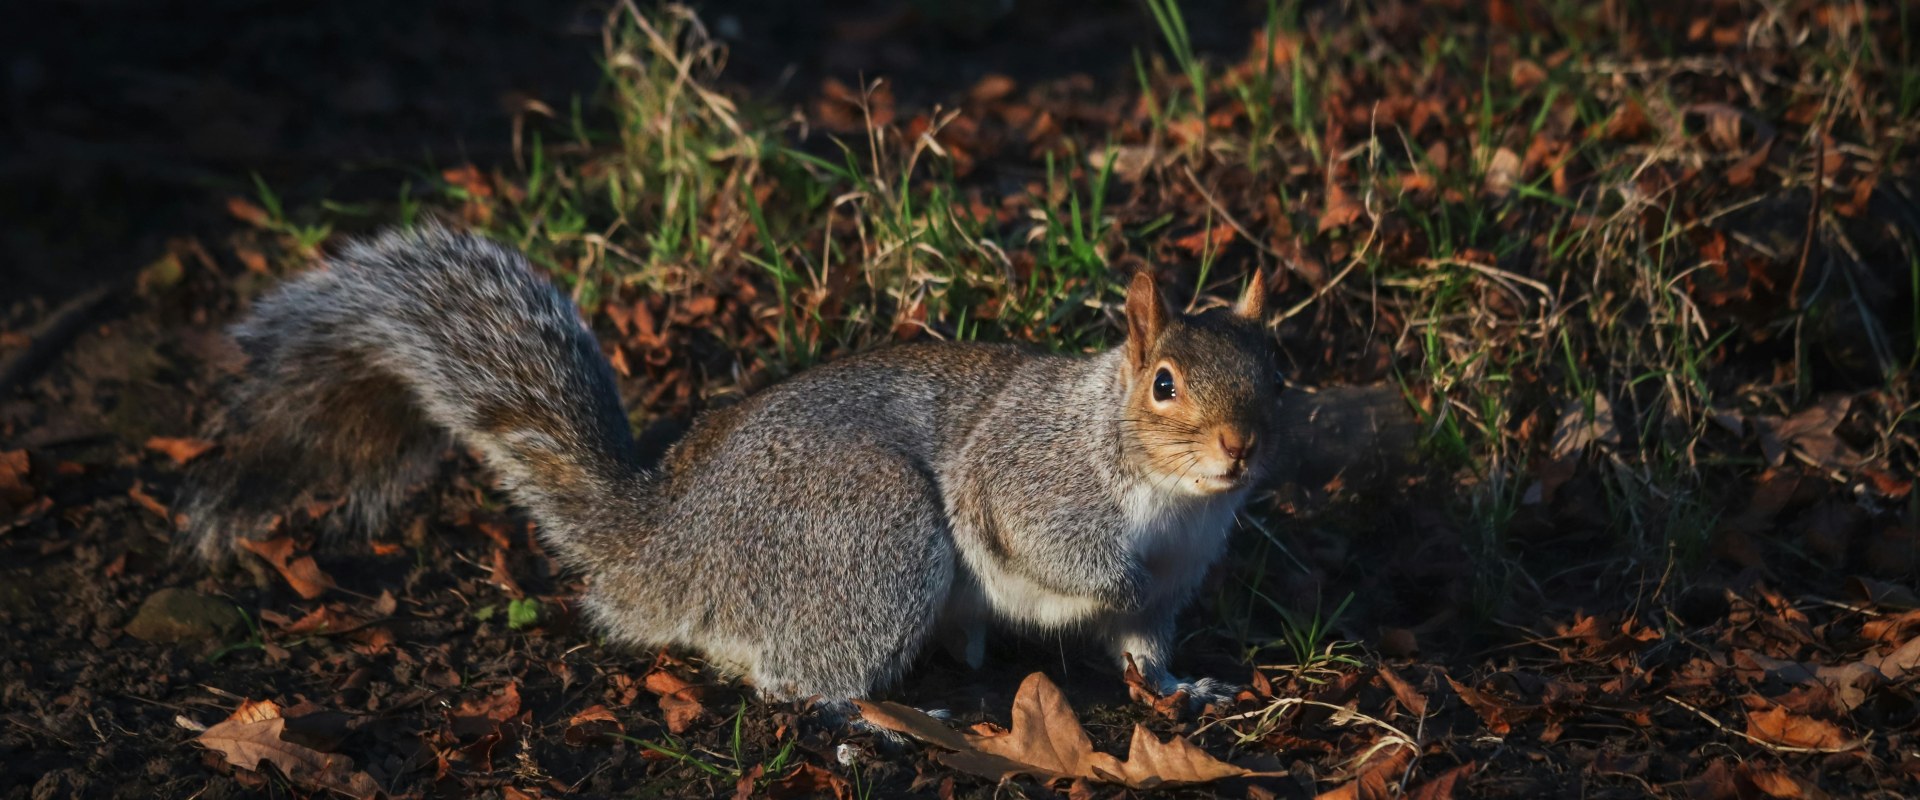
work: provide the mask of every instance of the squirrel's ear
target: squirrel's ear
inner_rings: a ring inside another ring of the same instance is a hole
[[[1160,295],[1156,284],[1149,271],[1144,269],[1135,273],[1128,291],[1126,303],[1126,315],[1128,323],[1127,347],[1130,359],[1136,368],[1145,368],[1152,345],[1166,328],[1168,312]]]
[[[1244,318],[1264,322],[1267,310],[1267,296],[1264,269],[1256,269],[1242,295],[1233,307],[1234,313]]]

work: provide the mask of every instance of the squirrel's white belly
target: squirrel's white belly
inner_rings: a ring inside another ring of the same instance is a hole
[[[1164,493],[1148,490],[1126,498],[1122,505],[1126,521],[1125,541],[1152,575],[1150,589],[1153,599],[1184,598],[1193,590],[1219,555],[1234,516],[1244,498],[1244,491],[1205,499],[1177,498],[1169,502]],[[1112,610],[1098,597],[1059,591],[1005,566],[982,548],[961,546],[961,559],[974,580],[956,582],[950,601],[954,611],[985,606],[996,617],[1010,624],[1045,630],[1067,628],[1087,622]],[[978,541],[978,537],[959,530],[957,538],[964,542]]]
[[[997,617],[1011,623],[1043,629],[1054,629],[1070,627],[1089,619],[1102,611],[1105,605],[1097,598],[1061,593],[1014,572],[1002,568],[991,559],[982,559],[990,563],[982,565],[972,565],[979,590]]]

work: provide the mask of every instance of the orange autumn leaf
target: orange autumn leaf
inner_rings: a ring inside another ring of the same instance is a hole
[[[1337,184],[1330,184],[1328,190],[1323,210],[1317,221],[1317,231],[1323,233],[1334,228],[1349,225],[1358,220],[1365,212],[1364,206],[1356,200],[1343,188]]]
[[[706,714],[703,702],[705,688],[693,685],[667,671],[657,669],[644,676],[645,689],[659,695],[659,706],[664,714],[669,730],[675,734],[683,733]]]
[[[1174,240],[1173,245],[1195,256],[1200,256],[1210,252],[1216,252],[1231,241],[1236,234],[1230,226],[1216,225],[1209,230],[1205,229]]]
[[[227,210],[229,215],[240,221],[256,227],[266,227],[271,221],[269,213],[259,206],[243,198],[237,196],[227,199]]]
[[[177,464],[184,465],[203,455],[215,446],[214,442],[198,438],[153,436],[144,444],[147,449],[165,454]]]
[[[1842,751],[1858,746],[1859,742],[1851,741],[1839,727],[1828,722],[1792,712],[1781,706],[1772,706],[1762,711],[1748,711],[1747,734],[1757,740],[1782,746],[1825,751]]]
[[[164,520],[173,522],[173,518],[168,508],[155,498],[144,491],[143,483],[136,478],[135,484],[128,490],[129,497],[142,507]]]
[[[332,579],[320,569],[310,555],[295,555],[295,545],[291,537],[284,537],[263,541],[242,538],[237,541],[241,547],[261,557],[277,570],[300,596],[306,599],[315,599],[335,585]]]

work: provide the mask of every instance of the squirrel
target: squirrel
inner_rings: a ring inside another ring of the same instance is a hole
[[[937,342],[891,345],[815,366],[726,407],[704,411],[656,467],[645,464],[623,411],[609,363],[573,305],[512,249],[481,236],[432,225],[362,240],[262,296],[231,333],[248,360],[208,434],[224,446],[218,458],[197,460],[186,479],[187,543],[211,560],[229,553],[237,539],[260,534],[313,483],[340,488],[349,524],[377,530],[406,487],[453,441],[475,450],[566,567],[585,575],[584,615],[614,643],[691,649],[773,700],[864,698],[896,681],[930,641],[943,641],[977,669],[989,622],[1029,631],[1081,630],[1106,643],[1118,668],[1132,661],[1157,693],[1185,690],[1197,702],[1223,699],[1232,687],[1210,680],[1183,682],[1167,670],[1175,619],[1224,550],[1235,515],[1268,468],[1280,387],[1258,275],[1235,305],[1186,316],[1170,310],[1147,272],[1134,274],[1125,299],[1125,344],[1090,356],[1050,355],[1012,344]]]

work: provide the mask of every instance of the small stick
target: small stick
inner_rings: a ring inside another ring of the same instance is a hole
[[[1800,295],[1807,266],[1815,238],[1822,204],[1825,174],[1825,144],[1827,124],[1823,124],[1821,131],[1816,134],[1816,163],[1815,180],[1811,188],[1810,206],[1802,244],[1798,258],[1796,274],[1789,293],[1789,308],[1796,312],[1800,311]]]

